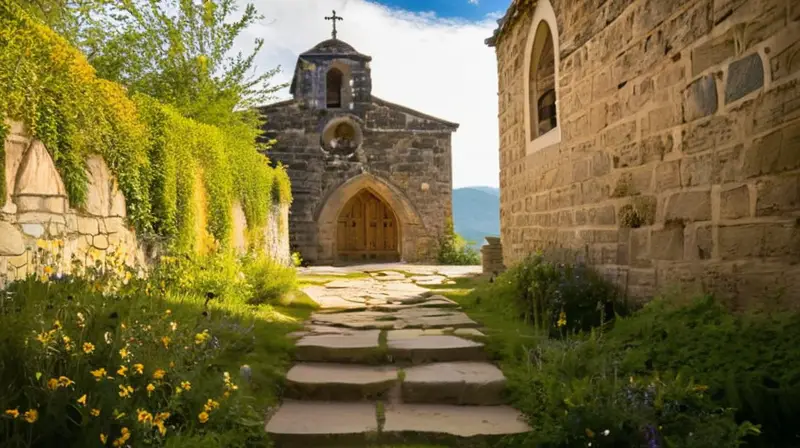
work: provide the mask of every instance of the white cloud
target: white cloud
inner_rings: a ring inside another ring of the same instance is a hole
[[[473,5],[477,5],[479,4],[479,0],[468,0],[468,3]]]
[[[439,18],[433,13],[418,14],[390,8],[364,0],[255,0],[256,7],[265,17],[261,24],[247,30],[239,42],[248,49],[255,37],[265,38],[265,46],[258,59],[259,70],[266,70],[280,64],[283,70],[276,81],[290,81],[297,55],[330,37],[331,23],[322,19],[334,10],[345,19],[337,24],[338,38],[347,42],[361,52],[372,56],[373,93],[382,98],[451,121],[458,122],[461,126],[453,137],[453,187],[477,185],[497,186],[499,182],[496,61],[493,49],[484,46],[484,39],[489,36],[496,23],[489,18],[479,23]],[[290,98],[287,90],[281,93],[282,98]]]

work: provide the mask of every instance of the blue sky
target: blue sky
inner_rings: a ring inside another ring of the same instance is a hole
[[[479,20],[484,19],[487,15],[499,12],[504,13],[511,0],[404,0],[380,0],[377,2],[391,7],[416,12],[435,12],[438,17],[447,18],[457,18],[469,20]]]

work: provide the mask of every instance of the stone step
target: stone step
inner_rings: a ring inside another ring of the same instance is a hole
[[[300,338],[296,343],[295,358],[300,361],[346,363],[375,363],[381,361],[383,358],[379,349],[379,330],[368,330],[339,334],[309,335]]]
[[[325,363],[300,363],[291,368],[287,374],[287,396],[292,398],[313,400],[354,401],[369,399],[378,399],[386,397],[389,391],[397,382],[398,378],[397,369],[392,366],[375,366],[349,365]]]
[[[461,446],[470,440],[491,439],[496,437],[523,433],[531,431],[520,412],[508,406],[463,406],[420,404],[395,404],[386,406],[384,422],[381,429],[380,438],[383,443],[396,440],[406,442],[436,440],[446,441],[459,440],[451,446]]]
[[[507,406],[464,406],[417,404],[393,404],[384,406],[380,415],[375,403],[365,402],[351,403],[343,402],[304,401],[285,400],[266,424],[265,430],[278,447],[311,447],[330,446],[351,447],[381,445],[394,442],[424,442],[434,440],[446,446],[464,446],[474,442],[527,432],[531,429],[524,421],[519,412]]]
[[[500,370],[492,364],[479,362],[449,362],[416,366],[405,369],[401,375],[403,379],[402,386],[402,402],[407,403],[426,403],[468,405],[499,405],[504,403],[503,394],[506,383],[506,378]]]
[[[354,403],[342,402],[301,401],[285,400],[267,423],[265,429],[277,446],[282,447],[357,446],[364,446],[367,439],[373,439],[377,436],[378,426],[375,403],[367,402]]]
[[[408,332],[402,331],[389,331],[387,337],[388,353],[392,362],[418,364],[437,362],[468,361],[483,361],[487,359],[484,350],[484,344],[452,335],[440,335],[408,336]]]

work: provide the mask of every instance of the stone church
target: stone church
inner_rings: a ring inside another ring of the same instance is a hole
[[[514,0],[488,44],[496,49],[499,89],[501,240],[506,266],[539,249],[557,258],[587,261],[634,296],[647,297],[676,288],[694,292],[711,292],[736,304],[782,297],[785,303],[800,304],[800,0]]]
[[[265,135],[278,141],[268,152],[269,158],[286,166],[292,183],[293,201],[289,221],[291,245],[306,261],[317,264],[392,261],[423,262],[435,259],[438,239],[452,213],[451,135],[458,125],[373,96],[370,69],[371,57],[358,52],[352,46],[337,38],[335,28],[333,38],[322,42],[299,55],[290,89],[292,99],[263,107],[261,111],[266,119]]]

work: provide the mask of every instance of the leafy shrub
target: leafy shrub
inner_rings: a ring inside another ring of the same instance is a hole
[[[275,304],[275,302],[296,287],[296,274],[294,268],[280,264],[269,258],[262,255],[249,257],[244,260],[244,272],[248,283],[252,288],[248,302],[252,304],[270,303]]]
[[[303,264],[303,260],[301,254],[298,252],[292,252],[291,257],[292,263],[294,267],[299,267]]]
[[[448,219],[446,225],[444,234],[439,238],[439,246],[437,258],[438,263],[444,265],[479,265],[481,261],[480,255],[477,250],[472,247],[459,235],[454,230],[452,220]]]
[[[564,331],[585,331],[609,322],[618,314],[625,314],[629,311],[625,298],[608,282],[586,265],[575,265],[546,261],[541,254],[534,254],[511,268],[498,279],[498,283],[509,283],[513,289],[513,295],[520,317],[542,331],[555,336]]]
[[[81,447],[102,444],[121,446],[184,446],[197,440],[217,441],[224,446],[251,446],[267,444],[262,415],[266,406],[275,404],[280,378],[289,362],[291,346],[284,334],[295,327],[287,309],[278,315],[271,306],[251,307],[245,304],[255,287],[249,286],[240,260],[225,253],[210,253],[206,258],[166,257],[148,279],[123,264],[124,253],[105,261],[90,254],[86,260],[73,260],[73,275],[58,274],[57,265],[62,250],[59,242],[42,242],[32,259],[36,266],[35,273],[0,290],[0,399],[0,447]],[[249,364],[246,376],[238,373],[243,363]]]

